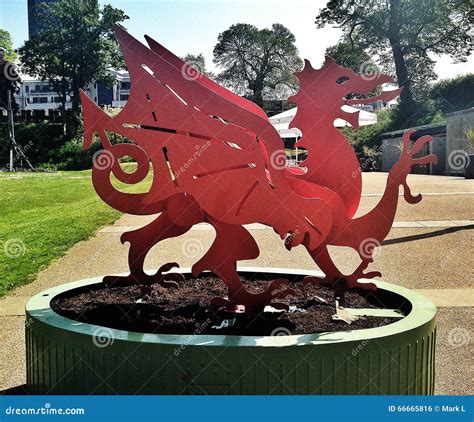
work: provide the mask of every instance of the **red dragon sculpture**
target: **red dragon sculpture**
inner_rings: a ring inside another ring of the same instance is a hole
[[[284,279],[273,280],[266,291],[256,294],[247,292],[237,273],[237,261],[253,259],[259,255],[258,245],[243,225],[257,222],[274,228],[289,249],[302,244],[325,275],[324,279],[306,277],[305,283],[330,283],[338,296],[353,287],[374,289],[376,285],[359,280],[380,276],[378,272],[363,273],[372,259],[373,248],[387,236],[395,216],[400,185],[404,188],[404,198],[411,203],[419,202],[421,195],[412,196],[406,180],[412,165],[436,162],[436,156],[413,157],[431,137],[422,137],[412,147],[410,141],[411,130],[404,133],[401,157],[389,173],[385,191],[378,205],[366,215],[354,218],[361,196],[361,171],[353,148],[332,122],[341,117],[354,127],[358,127],[358,113],[347,113],[340,109],[345,104],[374,102],[377,98],[387,101],[397,96],[400,90],[381,93],[378,97],[361,100],[346,100],[349,93],[368,94],[381,84],[392,81],[390,77],[381,74],[361,76],[327,58],[321,69],[313,69],[308,60],[299,74],[300,91],[290,99],[298,105],[298,111],[291,125],[300,129],[304,135],[296,145],[306,147],[309,157],[298,167],[285,168],[285,145],[261,108],[251,102],[227,90],[204,76],[148,36],[149,49],[118,26],[116,32],[130,75],[131,89],[127,104],[117,116],[111,118],[81,91],[84,120],[84,149],[89,148],[95,134],[100,138],[103,150],[95,157],[92,178],[97,193],[107,204],[125,213],[141,215],[159,214],[155,220],[142,228],[122,234],[121,241],[130,243],[129,258],[130,276],[107,276],[103,281],[110,286],[159,283],[175,287],[182,274],[169,272],[177,263],[164,264],[154,276],[146,274],[143,267],[146,255],[153,246],[165,239],[182,235],[197,223],[206,222],[213,226],[217,235],[209,250],[191,269],[195,277],[207,269],[219,276],[228,287],[228,298],[214,298],[213,304],[238,312],[252,312],[260,310],[271,302],[276,307],[284,308],[285,304],[272,302],[293,293]],[[328,252],[327,245],[349,246],[359,253],[362,262],[352,274],[344,275],[336,268]],[[144,180],[151,168],[154,172],[149,192],[136,194],[121,192],[112,186],[111,173],[121,182],[135,184]],[[135,173],[127,173],[120,167],[119,158],[131,155],[138,163]],[[111,144],[109,133],[118,133],[133,143]]]

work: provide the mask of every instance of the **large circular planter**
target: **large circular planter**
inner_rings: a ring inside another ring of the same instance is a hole
[[[260,337],[242,336],[144,334],[101,327],[64,318],[51,309],[50,302],[56,295],[101,282],[100,277],[62,285],[45,291],[32,298],[26,305],[27,386],[32,394],[340,394],[369,394],[422,395],[433,394],[434,385],[435,321],[436,307],[420,294],[401,287],[378,281],[377,299],[403,309],[406,316],[394,323],[383,327],[360,330],[289,336]],[[301,279],[303,275],[321,275],[317,272],[280,269],[248,269],[239,272],[249,277],[257,272],[271,279],[284,276],[290,279]]]

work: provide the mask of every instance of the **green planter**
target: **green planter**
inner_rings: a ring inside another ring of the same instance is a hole
[[[101,282],[101,277],[75,282],[49,289],[33,297],[26,305],[27,386],[33,394],[341,394],[369,394],[424,395],[433,394],[434,384],[435,321],[436,309],[432,303],[417,293],[401,287],[379,281],[377,297],[382,301],[402,308],[409,315],[385,327],[339,332],[289,336],[236,336],[148,334],[111,329],[70,320],[59,315],[50,308],[50,300],[58,294]],[[239,272],[247,277],[258,273],[271,279],[284,276],[299,281],[303,275],[321,275],[317,272],[280,269],[248,269]]]

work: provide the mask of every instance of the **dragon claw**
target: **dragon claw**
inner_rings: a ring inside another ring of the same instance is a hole
[[[402,151],[399,159],[390,172],[393,178],[392,180],[399,185],[403,186],[404,190],[404,197],[407,202],[411,204],[415,204],[421,201],[421,195],[413,195],[407,183],[407,177],[411,170],[412,166],[416,165],[437,164],[437,157],[433,154],[429,154],[422,157],[415,157],[415,155],[421,151],[424,145],[434,140],[431,136],[427,135],[420,137],[411,147],[410,138],[414,131],[415,130],[407,130],[403,135],[402,141],[403,145]]]
[[[281,289],[288,284],[288,279],[276,279],[270,283],[269,287],[264,291],[260,293],[251,293],[242,288],[233,294],[230,299],[220,297],[216,297],[211,300],[211,305],[223,308],[227,311],[235,313],[257,313],[263,311],[266,305],[270,305],[277,309],[289,309],[288,305],[280,302],[273,302],[274,299],[283,299],[296,293],[293,289],[289,288]]]
[[[166,287],[173,288],[178,288],[179,286],[178,282],[186,280],[183,274],[174,272],[163,274],[169,271],[173,268],[179,267],[178,263],[167,263],[160,267],[154,275],[148,275],[142,271],[138,272],[133,272],[126,276],[107,276],[103,278],[103,283],[108,287],[124,287],[136,285],[141,286],[149,286],[156,284]]]

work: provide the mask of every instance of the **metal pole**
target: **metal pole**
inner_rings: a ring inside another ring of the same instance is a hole
[[[25,160],[31,170],[34,171],[34,168],[24,153],[21,147],[16,143],[15,139],[14,126],[13,113],[11,99],[11,91],[7,89],[7,105],[8,121],[9,133],[10,155],[10,172],[14,171],[13,164],[14,161],[13,156],[13,151],[15,151],[15,160],[19,156]]]
[[[9,169],[12,173],[13,171],[13,150],[15,141],[14,134],[14,130],[13,113],[11,101],[11,91],[7,89],[7,113],[8,123],[9,135],[10,157],[10,164]]]

